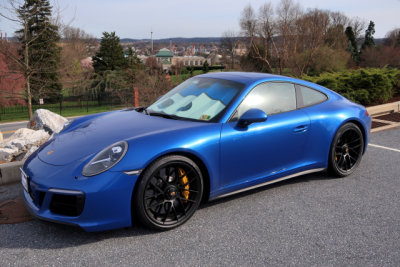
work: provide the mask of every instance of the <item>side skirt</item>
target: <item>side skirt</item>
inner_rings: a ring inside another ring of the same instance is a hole
[[[246,191],[250,190],[267,185],[275,183],[292,178],[307,174],[324,171],[327,168],[315,168],[317,169],[312,169],[300,172],[283,177],[276,179],[272,180],[259,184],[249,187],[248,187],[238,190],[228,193],[218,196],[210,200],[214,200],[232,195]]]

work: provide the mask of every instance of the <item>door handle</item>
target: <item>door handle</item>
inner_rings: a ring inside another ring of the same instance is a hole
[[[306,132],[308,129],[308,125],[299,125],[301,126],[296,126],[298,127],[294,128],[293,132],[298,133]]]

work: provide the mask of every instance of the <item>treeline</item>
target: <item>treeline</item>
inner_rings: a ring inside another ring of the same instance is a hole
[[[386,40],[382,45],[378,46],[374,42],[375,24],[371,20],[368,25],[359,18],[350,18],[341,13],[318,9],[310,9],[304,10],[303,7],[291,0],[281,0],[275,7],[269,1],[255,10],[250,4],[243,9],[240,19],[241,35],[246,38],[247,55],[240,59],[240,68],[245,70],[266,72],[299,76],[304,74],[315,75],[325,72],[342,71],[348,68],[367,67],[400,67],[400,28],[388,33]],[[228,51],[232,49],[234,41],[238,47],[241,43],[228,32],[223,35],[223,43]]]

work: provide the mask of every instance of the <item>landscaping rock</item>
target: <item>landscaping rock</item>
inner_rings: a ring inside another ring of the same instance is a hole
[[[13,147],[15,148],[2,147],[1,149],[0,147],[0,161],[5,162],[10,162],[17,154],[18,156],[18,148]]]
[[[0,161],[9,162],[15,158],[27,152],[32,153],[41,145],[49,139],[50,135],[44,130],[39,130],[37,131],[25,128],[21,128],[16,131],[13,135],[4,141],[3,145],[0,149]]]
[[[43,109],[39,109],[37,110],[36,110],[28,124],[28,128],[35,130],[39,130],[43,129],[50,134],[55,133],[57,133],[61,131],[64,125],[68,120],[65,118],[59,115],[48,110]]]
[[[32,146],[26,153],[23,158],[23,160],[25,160],[39,148],[38,146]]]
[[[3,141],[3,135],[1,131],[0,134],[0,145]]]

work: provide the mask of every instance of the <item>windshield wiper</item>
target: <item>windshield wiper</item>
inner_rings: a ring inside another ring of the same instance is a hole
[[[153,116],[155,116],[171,119],[179,120],[186,119],[175,115],[171,115],[166,113],[154,112],[148,112],[147,111],[148,115]]]
[[[147,108],[148,107],[135,107],[137,108],[132,108],[135,110],[140,113],[144,113],[144,114],[148,115]]]

